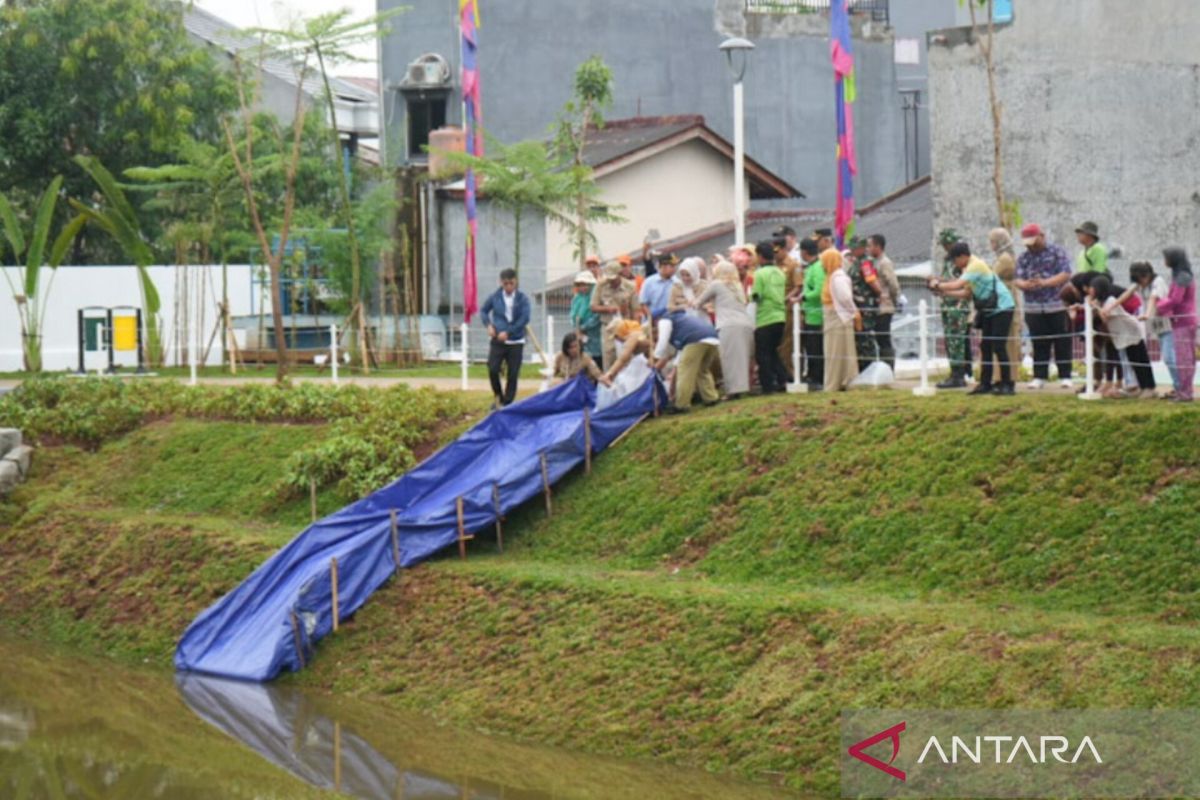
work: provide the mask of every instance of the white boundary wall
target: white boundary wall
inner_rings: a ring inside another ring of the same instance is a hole
[[[86,306],[142,306],[137,271],[134,266],[63,266],[58,269],[51,285],[43,329],[43,359],[46,372],[78,368],[77,310]],[[176,365],[176,334],[187,341],[188,331],[176,331],[175,306],[177,282],[184,284],[184,270],[190,270],[187,286],[203,283],[202,353],[214,328],[221,291],[222,266],[216,265],[187,267],[153,266],[148,270],[161,298],[160,323],[167,364]],[[16,306],[7,284],[0,280],[0,371],[19,371],[23,367],[19,319]],[[251,314],[253,293],[258,293],[251,286],[252,266],[231,264],[228,269],[228,293],[232,316]],[[208,364],[220,364],[220,338],[214,342],[208,360]],[[53,273],[44,267],[39,281],[43,293]],[[10,267],[0,267],[17,286],[17,269]],[[93,356],[88,360],[89,369],[93,368],[98,357]],[[261,298],[253,297],[255,310]],[[118,354],[118,363],[123,363],[122,354]],[[190,307],[196,308],[194,296]],[[266,311],[271,311],[268,297]]]

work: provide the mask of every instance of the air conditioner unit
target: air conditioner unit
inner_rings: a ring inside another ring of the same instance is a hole
[[[448,84],[450,76],[449,66],[444,58],[436,54],[424,54],[416,59],[407,66],[405,77],[402,83],[403,88],[433,88],[442,87]]]

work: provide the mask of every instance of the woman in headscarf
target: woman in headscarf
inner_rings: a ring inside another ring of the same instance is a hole
[[[831,248],[822,253],[820,258],[826,277],[822,298],[824,325],[824,360],[825,364],[824,387],[826,391],[840,391],[846,389],[858,374],[857,358],[854,338],[856,325],[860,324],[861,318],[853,300],[853,291],[851,279],[845,271],[842,254],[835,249]]]
[[[1164,261],[1171,270],[1172,276],[1167,298],[1156,303],[1159,315],[1170,318],[1174,342],[1177,380],[1175,402],[1191,402],[1193,398],[1193,388],[1195,372],[1195,354],[1197,327],[1197,316],[1195,282],[1190,263],[1183,248],[1173,247],[1163,251]]]
[[[1013,238],[1005,228],[995,228],[989,232],[989,244],[996,257],[993,267],[994,274],[1009,290],[1015,301],[1015,309],[1006,344],[1007,357],[1013,373],[1012,377],[1016,381],[1022,363],[1021,340],[1023,313],[1023,297],[1014,284],[1016,276],[1016,265]],[[982,369],[992,369],[993,383],[999,384],[999,360],[994,358],[991,365],[983,365]]]
[[[714,304],[719,342],[720,359],[726,397],[734,398],[748,393],[750,388],[750,364],[754,348],[754,333],[755,325],[746,308],[746,296],[737,268],[729,261],[719,260],[714,269],[714,279],[694,301],[695,306]]]
[[[693,301],[707,289],[708,284],[701,276],[705,261],[697,256],[684,259],[679,268],[668,299],[667,312],[671,313],[681,310],[705,322],[711,323],[711,315],[701,307],[693,305]]]

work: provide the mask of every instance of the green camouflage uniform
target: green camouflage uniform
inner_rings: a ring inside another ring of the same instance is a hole
[[[971,303],[967,299],[940,297],[940,305],[946,350],[952,373],[967,376],[970,372],[970,321]],[[943,260],[943,266],[940,278],[944,281],[957,280],[960,276],[954,263],[949,257]]]
[[[878,299],[866,281],[862,267],[862,261],[870,261],[869,257],[865,256],[860,260],[850,255],[847,260],[846,271],[852,282],[852,291],[854,303],[860,312],[862,320],[862,331],[855,333],[856,352],[860,372],[878,358],[877,344],[874,336],[874,332],[878,313]]]

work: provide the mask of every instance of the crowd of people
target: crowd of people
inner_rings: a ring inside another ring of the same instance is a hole
[[[787,384],[804,383],[809,391],[842,391],[875,362],[895,369],[892,322],[904,302],[885,236],[851,237],[843,250],[834,246],[833,231],[823,228],[802,239],[789,226],[780,226],[769,239],[753,245],[739,244],[708,259],[642,251],[643,274],[637,275],[628,255],[604,264],[594,255],[575,277],[569,330],[554,363],[555,378],[565,380],[584,372],[596,383],[610,388],[633,363],[657,369],[672,382],[674,400],[667,413],[685,413],[698,401],[706,405],[748,394],[756,383],[761,394],[786,391]],[[1033,377],[1026,388],[1038,390],[1049,382],[1051,359],[1064,386],[1072,386],[1072,339],[1081,334],[1083,307],[1092,307],[1097,384],[1107,397],[1159,396],[1145,342],[1157,337],[1174,386],[1166,396],[1182,402],[1191,401],[1197,320],[1192,269],[1182,248],[1164,250],[1165,279],[1147,261],[1132,264],[1129,286],[1118,285],[1108,266],[1109,254],[1094,223],[1085,222],[1075,231],[1081,248],[1075,263],[1033,223],[1021,228],[1021,255],[1008,231],[998,227],[987,236],[993,259],[989,265],[951,228],[937,235],[946,255],[940,273],[927,284],[938,299],[951,374],[938,387],[969,389],[970,394],[1014,395],[1020,367],[1022,334],[1026,329],[1033,348]],[[513,402],[530,301],[517,289],[515,272],[504,270],[500,287],[480,311],[491,338],[488,365],[493,390],[500,405]],[[970,348],[972,326],[979,331],[980,376],[974,381]],[[801,315],[799,348],[793,341],[796,307]]]

